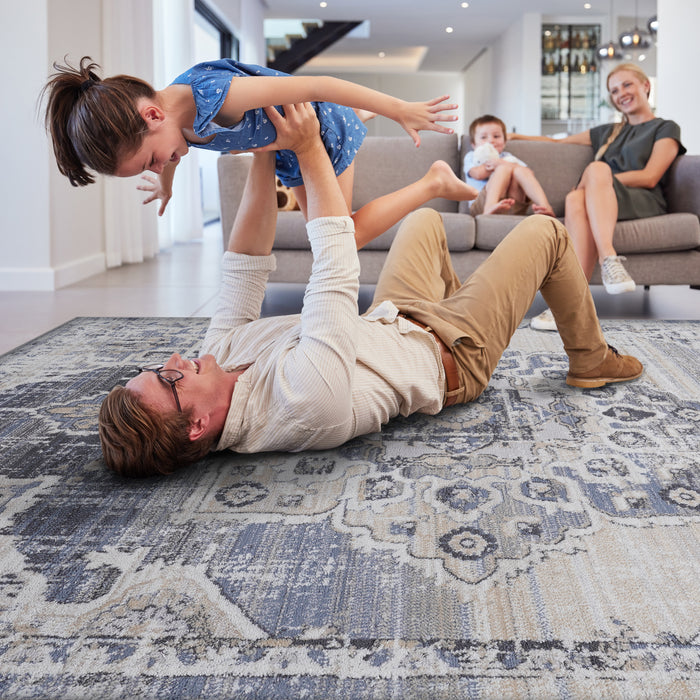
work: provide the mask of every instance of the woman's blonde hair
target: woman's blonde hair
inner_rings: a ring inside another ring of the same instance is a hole
[[[631,72],[642,84],[649,83],[649,78],[637,64],[631,63],[621,63],[611,70],[607,77],[606,86],[609,92],[609,82],[611,77],[617,73],[624,71]],[[627,117],[623,113],[622,121],[615,124],[608,139],[601,146],[595,155],[595,160],[600,160],[610,145],[617,137],[622,129],[627,123]],[[647,88],[646,93],[648,99],[650,90]]]

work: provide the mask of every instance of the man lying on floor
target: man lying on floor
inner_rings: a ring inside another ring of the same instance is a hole
[[[638,378],[642,372],[641,362],[606,345],[588,286],[565,228],[552,217],[531,216],[518,225],[464,284],[460,284],[452,266],[440,215],[431,209],[416,210],[404,220],[388,254],[370,309],[358,316],[359,264],[352,221],[323,144],[314,112],[306,105],[285,107],[285,118],[274,109],[268,112],[278,131],[275,147],[295,150],[308,194],[308,234],[313,256],[313,267],[300,315],[259,318],[269,271],[274,269],[273,245],[277,213],[273,152],[257,152],[223,260],[223,280],[218,307],[202,344],[202,356],[191,360],[174,353],[164,365],[145,368],[124,386],[116,386],[103,401],[99,418],[101,441],[106,464],[120,474],[131,476],[166,474],[201,458],[212,449],[246,453],[333,448],[356,436],[379,431],[392,417],[420,412],[436,415],[444,406],[472,401],[483,392],[503,352],[539,290],[553,313],[569,360],[568,385],[586,388]]]

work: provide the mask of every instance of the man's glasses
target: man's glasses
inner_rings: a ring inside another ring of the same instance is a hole
[[[156,374],[160,380],[169,385],[172,390],[175,400],[178,412],[182,413],[182,411],[176,388],[176,382],[182,379],[184,375],[181,371],[173,369],[164,369],[164,364],[155,364],[137,368],[140,373],[145,372],[152,372]]]

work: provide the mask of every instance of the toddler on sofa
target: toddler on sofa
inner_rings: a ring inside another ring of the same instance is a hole
[[[469,128],[469,132],[472,148],[466,155],[464,161],[464,178],[467,183],[480,191],[478,197],[471,203],[470,212],[474,217],[480,214],[505,214],[524,215],[531,204],[533,213],[554,216],[553,210],[542,188],[531,169],[523,162],[504,150],[506,139],[506,127],[502,120],[492,115],[483,115],[472,122]],[[495,150],[497,156],[478,164],[475,158],[476,149],[489,143]]]

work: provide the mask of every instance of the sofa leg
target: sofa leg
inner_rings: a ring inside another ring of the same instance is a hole
[[[700,290],[700,285],[690,285],[690,288],[696,290]]]
[[[644,285],[644,291],[647,291],[647,293],[650,289],[650,285]]]

